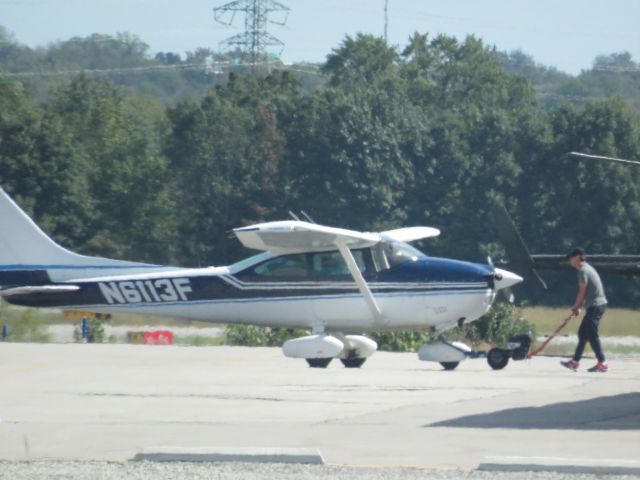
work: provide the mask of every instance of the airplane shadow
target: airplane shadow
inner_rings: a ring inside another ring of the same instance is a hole
[[[580,401],[559,403],[538,407],[528,407],[508,409],[490,413],[470,415],[423,425],[424,428],[434,427],[496,429],[557,429],[576,430],[640,430],[640,393],[627,393],[618,395],[602,397]]]

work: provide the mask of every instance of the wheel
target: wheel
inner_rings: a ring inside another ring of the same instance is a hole
[[[333,358],[329,357],[330,358],[310,358],[306,359],[308,363],[311,368],[325,368],[329,365]]]
[[[497,348],[493,348],[488,352],[487,357],[487,361],[491,368],[495,370],[500,370],[504,368],[508,364],[509,360],[509,352],[503,349]]]
[[[460,362],[440,362],[440,363],[444,369],[445,370],[454,370],[458,366]]]
[[[346,368],[359,368],[365,363],[366,359],[367,358],[361,358],[355,357],[353,358],[349,358],[341,359],[341,361]]]

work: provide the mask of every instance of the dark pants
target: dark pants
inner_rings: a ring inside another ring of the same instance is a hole
[[[606,309],[606,305],[600,305],[587,308],[586,312],[578,331],[578,344],[575,351],[573,359],[576,363],[580,360],[587,342],[589,342],[593,351],[597,358],[598,362],[604,362],[605,358],[603,354],[598,332],[600,321]]]

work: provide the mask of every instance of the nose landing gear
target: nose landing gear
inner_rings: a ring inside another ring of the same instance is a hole
[[[508,348],[492,348],[487,354],[487,361],[491,368],[495,370],[500,370],[507,366],[510,358],[517,361],[527,358],[532,341],[531,337],[528,335],[519,335],[509,339]]]

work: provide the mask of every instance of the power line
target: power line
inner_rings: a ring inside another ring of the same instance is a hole
[[[127,67],[119,68],[97,69],[81,69],[69,70],[47,71],[40,72],[36,71],[26,72],[0,72],[3,76],[12,77],[18,77],[41,76],[40,77],[73,75],[85,73],[99,74],[104,73],[142,73],[156,71],[186,70],[199,69],[206,69],[208,65],[200,63],[201,64],[187,64],[165,65],[160,65],[140,67]]]
[[[261,61],[253,63],[245,63],[241,65],[236,64],[233,62],[226,61],[222,62],[192,63],[186,64],[164,65],[159,65],[140,67],[130,67],[99,69],[81,69],[50,71],[5,72],[0,69],[0,75],[4,76],[17,78],[22,77],[51,77],[82,74],[130,74],[153,72],[166,72],[178,70],[182,71],[189,70],[204,70],[206,73],[215,75],[227,73],[224,71],[236,67],[247,66],[262,66],[277,67],[278,69],[315,75],[320,75],[319,69],[311,65],[284,65],[277,61]]]

